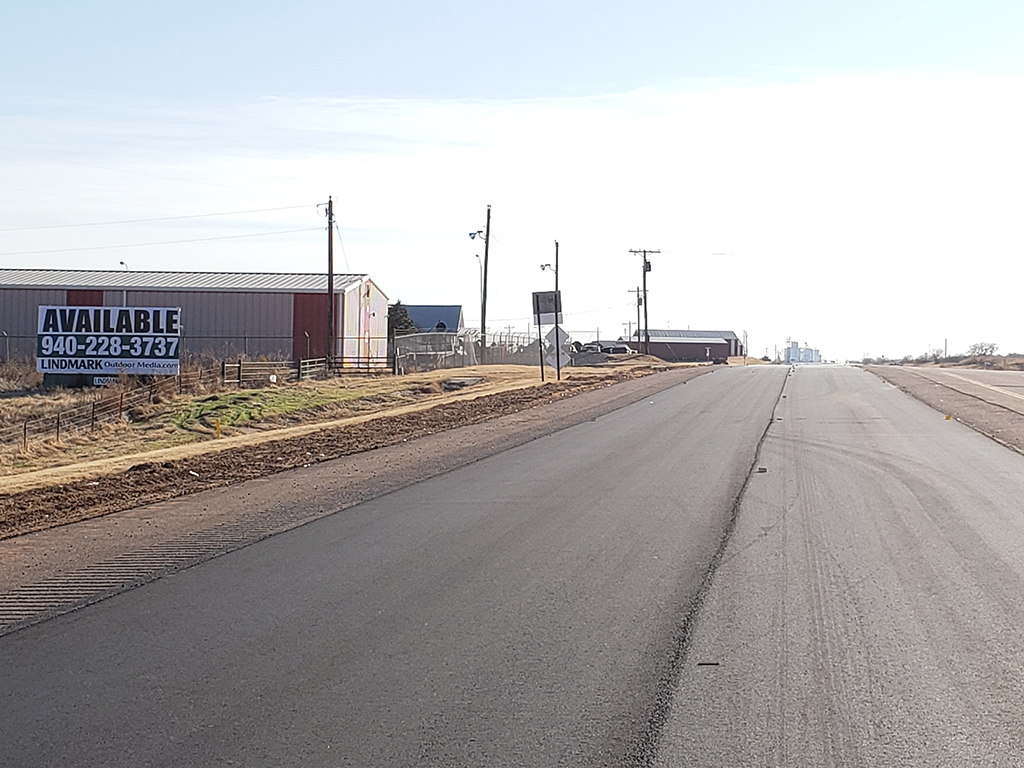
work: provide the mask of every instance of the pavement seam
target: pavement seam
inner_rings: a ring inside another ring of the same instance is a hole
[[[632,746],[629,764],[650,768],[655,765],[671,710],[675,692],[681,679],[690,650],[694,631],[711,590],[717,570],[723,561],[738,520],[742,501],[753,476],[757,475],[762,451],[772,425],[776,422],[776,413],[783,399],[787,383],[794,370],[792,366],[780,388],[769,419],[756,446],[753,459],[744,481],[733,502],[730,514],[717,548],[703,574],[700,586],[685,615],[678,626],[675,643],[668,666],[668,673],[660,680],[654,699],[654,708],[648,718],[646,726]]]

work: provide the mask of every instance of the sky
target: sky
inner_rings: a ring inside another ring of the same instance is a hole
[[[1024,352],[1015,289],[1022,281],[1024,171],[1024,3],[945,0],[634,2],[393,2],[27,2],[0,3],[0,268],[317,272],[327,268],[324,204],[331,197],[337,221],[335,271],[368,273],[393,302],[463,305],[468,325],[478,325],[481,241],[470,239],[492,209],[487,312],[489,329],[527,329],[532,291],[551,290],[556,239],[566,329],[576,339],[615,338],[634,328],[642,249],[652,250],[648,305],[650,327],[746,331],[751,354],[771,356],[791,338],[835,360],[962,352],[975,342],[996,342],[1001,352]]]

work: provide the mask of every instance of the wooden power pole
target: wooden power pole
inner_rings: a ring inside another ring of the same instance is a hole
[[[335,352],[334,345],[335,324],[334,311],[333,249],[333,231],[334,223],[332,198],[329,196],[327,207],[328,229],[328,266],[327,297],[328,301],[327,314],[327,341],[326,362],[328,369],[331,364],[331,359]]]
[[[651,271],[651,264],[647,257],[650,254],[660,254],[660,250],[635,249],[631,249],[630,253],[637,254],[641,254],[643,258],[642,273],[643,279],[642,284],[643,300],[644,339],[643,350],[644,354],[649,354],[649,344],[650,340],[648,318],[647,281],[647,273]],[[638,343],[639,341],[639,329],[638,331]]]
[[[489,247],[490,235],[491,206],[487,205],[487,210],[484,240],[485,247],[483,275],[482,306],[481,311],[482,315],[481,320],[481,364],[486,363],[487,352],[486,351],[486,313],[488,274]]]

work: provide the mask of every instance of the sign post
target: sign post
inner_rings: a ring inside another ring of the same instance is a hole
[[[556,355],[559,351],[560,339],[558,324],[562,323],[562,311],[560,291],[533,292],[533,302],[534,320],[538,327],[539,337],[542,324],[555,324],[555,337]],[[544,381],[543,340],[539,339],[541,362],[541,377]]]

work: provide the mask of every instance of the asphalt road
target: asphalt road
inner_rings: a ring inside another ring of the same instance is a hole
[[[182,766],[643,765],[654,759],[674,688],[680,681],[694,614],[734,520],[737,500],[749,474],[787,375],[782,367],[722,369],[617,411],[347,510],[59,618],[0,637],[0,766]]]
[[[1024,756],[1024,458],[932,410],[872,376],[853,368],[798,368],[787,385],[785,398],[763,447],[762,462],[769,472],[751,478],[736,525],[687,643],[670,710],[657,748],[659,766],[1021,766]],[[996,387],[991,377],[966,375]]]
[[[0,765],[134,766],[225,765],[676,766],[1018,766],[1024,764],[1024,457],[943,416],[868,373],[841,367],[762,368],[720,370],[618,411],[350,509],[69,615],[0,638]]]

